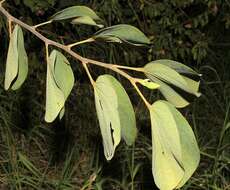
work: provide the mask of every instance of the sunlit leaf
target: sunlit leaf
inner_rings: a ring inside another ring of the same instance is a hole
[[[174,106],[164,101],[157,101],[151,106],[150,111],[151,122],[152,130],[152,149],[153,153],[152,160],[152,170],[155,182],[158,187],[163,190],[172,190],[180,187],[186,183],[186,182],[191,176],[197,167],[199,163],[200,157],[199,149],[194,135],[192,130],[188,123],[182,115],[176,110]]]
[[[7,57],[6,65],[5,80],[4,87],[7,91],[10,87],[14,90],[17,90],[22,85],[25,80],[27,76],[28,70],[28,60],[27,55],[25,51],[23,34],[22,30],[20,26],[16,25],[11,36],[8,52]]]
[[[136,46],[150,44],[150,40],[145,36],[145,34],[140,31],[140,30],[133,26],[124,24],[118,24],[120,25],[116,25],[106,28],[102,29],[96,33],[95,34],[93,37],[95,40],[102,40],[110,42],[124,42],[129,43]]]
[[[72,6],[58,12],[51,17],[51,20],[54,21],[59,21],[68,19],[72,19],[72,23],[75,24],[84,24],[93,25],[101,27],[103,27],[103,25],[99,25],[94,21],[99,21],[100,19],[96,13],[91,9],[85,6]]]

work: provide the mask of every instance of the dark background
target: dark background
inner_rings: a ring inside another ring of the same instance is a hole
[[[44,122],[46,65],[44,58],[45,51],[44,44],[31,34],[24,30],[27,51],[29,58],[29,76],[21,89],[15,92],[4,92],[3,85],[6,55],[8,46],[8,36],[6,20],[1,14],[0,19],[0,189],[58,189],[62,190],[85,189],[126,189],[156,189],[151,172],[151,147],[150,124],[148,112],[132,87],[119,76],[115,75],[127,89],[135,108],[139,133],[135,146],[127,147],[124,142],[120,144],[112,161],[107,162],[104,157],[99,128],[95,112],[92,90],[87,77],[80,64],[67,55],[75,73],[76,83],[70,97],[67,102],[64,120],[48,124]],[[95,10],[104,21],[106,26],[122,23],[127,23],[138,27],[151,39],[152,45],[148,48],[138,48],[117,44],[98,43],[79,46],[75,50],[81,55],[106,62],[132,66],[143,66],[150,61],[162,58],[167,58],[179,61],[193,68],[203,74],[201,81],[201,91],[203,95],[197,99],[191,98],[191,104],[181,111],[192,126],[201,150],[201,161],[199,167],[193,176],[182,189],[226,190],[230,189],[230,132],[226,129],[230,124],[230,0],[224,0],[90,0],[8,0],[4,5],[10,13],[28,24],[34,25],[45,21],[54,13],[66,7],[73,5],[85,5]],[[38,29],[42,34],[61,43],[70,43],[89,37],[98,29],[90,26],[74,26],[68,23],[55,23]],[[96,67],[90,67],[93,77],[103,73],[110,73],[112,72]],[[152,101],[161,97],[159,93],[152,93],[145,89],[142,89],[147,97]]]

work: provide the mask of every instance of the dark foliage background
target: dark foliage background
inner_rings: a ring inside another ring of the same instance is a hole
[[[100,133],[95,113],[92,90],[85,74],[80,65],[76,61],[69,57],[76,76],[75,87],[68,101],[65,117],[62,121],[56,121],[48,126],[44,121],[46,64],[44,60],[44,48],[43,43],[25,31],[26,48],[29,55],[29,76],[22,88],[16,92],[5,92],[3,88],[5,61],[8,44],[8,35],[5,17],[0,16],[0,133],[0,189],[57,189],[62,190],[83,189],[126,189],[156,189],[151,173],[151,148],[150,123],[148,114],[139,98],[126,80],[122,80],[133,102],[136,112],[139,134],[135,146],[129,148],[123,143],[119,146],[114,159],[110,162],[106,162],[103,155]],[[106,26],[122,23],[127,23],[138,27],[152,40],[151,48],[134,48],[123,45],[100,43],[85,45],[75,48],[81,55],[102,61],[133,66],[143,66],[149,61],[161,58],[168,58],[182,62],[202,73],[201,90],[203,95],[198,99],[191,99],[191,105],[182,111],[193,127],[201,150],[201,162],[198,169],[190,180],[182,189],[226,190],[230,189],[230,133],[228,129],[230,125],[230,0],[224,0],[92,0],[7,0],[5,7],[15,16],[27,23],[34,25],[45,21],[54,13],[68,6],[75,5],[86,5],[97,11],[98,15],[104,19]],[[68,43],[84,39],[95,32],[97,28],[86,26],[74,26],[67,23],[62,24],[58,23],[40,28],[39,31],[48,37],[62,43]],[[110,71],[95,67],[90,67],[94,77],[102,73]],[[152,101],[161,96],[151,93],[143,89],[146,94]]]

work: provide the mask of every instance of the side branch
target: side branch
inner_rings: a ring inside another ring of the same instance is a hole
[[[44,36],[37,31],[36,30],[36,26],[40,26],[39,25],[33,26],[31,26],[25,23],[11,15],[7,10],[2,7],[4,0],[0,2],[0,11],[8,20],[9,21],[16,23],[36,36],[45,43],[47,48],[50,44],[51,45],[63,50],[81,62],[86,70],[87,72],[88,70],[86,63],[95,65],[106,68],[118,73],[130,81],[130,82],[134,87],[146,105],[148,107],[149,107],[149,103],[142,94],[136,84],[136,82],[134,78],[122,70],[121,69],[135,70],[136,71],[142,72],[144,71],[140,68],[134,68],[126,66],[122,66],[113,64],[106,63],[90,59],[83,57],[77,53],[71,50],[71,46],[72,47],[78,44],[76,44],[64,45],[57,42],[49,39]]]

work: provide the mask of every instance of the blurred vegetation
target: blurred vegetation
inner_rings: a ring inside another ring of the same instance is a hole
[[[38,39],[25,31],[25,36],[29,58],[29,75],[27,81],[18,92],[5,92],[3,88],[5,61],[8,44],[8,35],[5,17],[0,16],[0,147],[0,189],[10,189],[14,190],[35,189],[67,190],[78,189],[84,190],[99,189],[156,189],[151,172],[151,150],[150,123],[148,114],[142,103],[126,80],[122,80],[130,96],[135,107],[139,132],[138,138],[134,147],[128,147],[123,143],[119,147],[113,160],[107,163],[104,158],[99,128],[95,113],[92,90],[84,72],[78,63],[69,56],[69,60],[72,64],[76,77],[75,87],[69,99],[64,119],[48,125],[44,121],[45,85],[46,65],[44,61],[44,46]],[[202,96],[198,99],[192,100],[190,107],[181,110],[193,127],[201,150],[201,162],[198,169],[190,180],[182,189],[226,190],[230,189],[230,126],[230,0],[224,0],[107,0],[67,0],[63,1],[55,0],[7,0],[6,6],[13,15],[30,24],[37,24],[44,21],[57,11],[71,5],[85,5],[94,9],[105,22],[106,26],[121,23],[127,23],[138,27],[153,41],[150,48],[135,48],[123,45],[100,43],[85,45],[75,48],[81,55],[103,61],[108,62],[134,66],[144,66],[148,61],[163,58],[168,58],[182,62],[194,68],[203,74],[201,85]],[[73,26],[67,23],[55,23],[38,29],[43,34],[62,43],[70,43],[87,37],[96,31],[96,27],[82,26]],[[94,77],[106,71],[97,67],[91,69]],[[161,94],[144,93],[152,100],[159,98]]]

